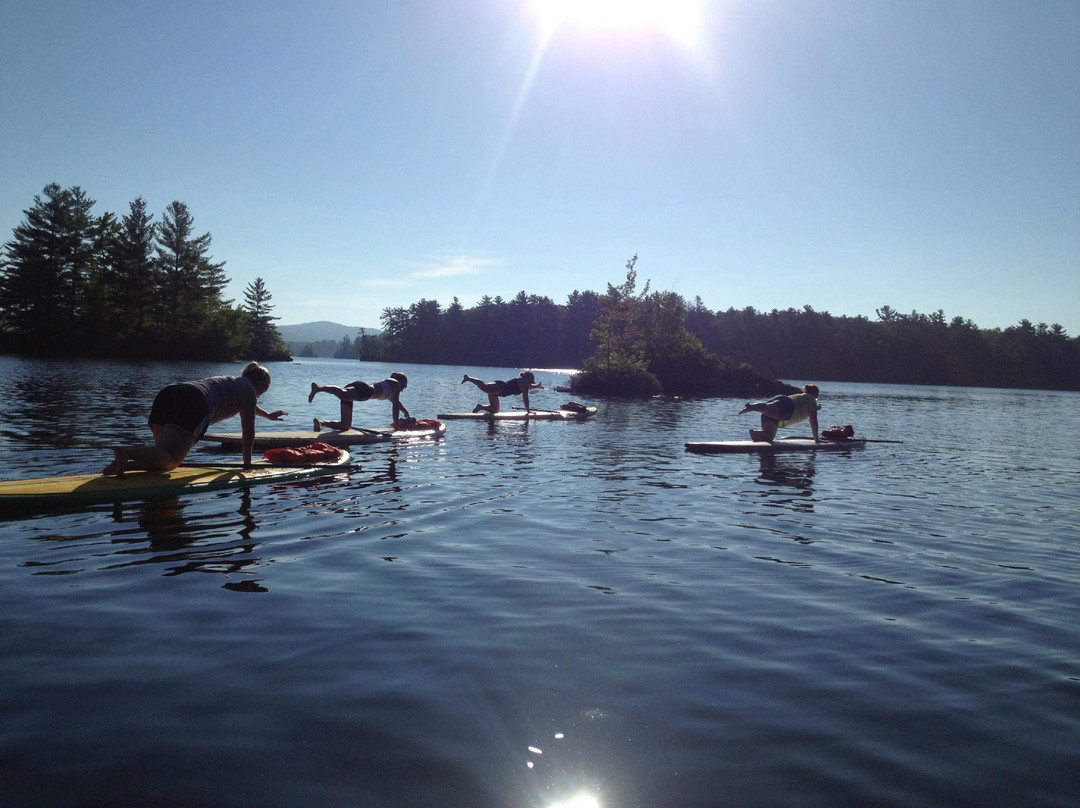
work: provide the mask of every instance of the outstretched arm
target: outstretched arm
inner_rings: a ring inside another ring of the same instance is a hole
[[[277,410],[271,413],[266,411],[256,404],[255,410],[255,414],[270,420],[279,421],[289,414],[287,411]]]

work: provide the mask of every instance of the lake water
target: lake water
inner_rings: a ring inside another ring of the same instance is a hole
[[[869,438],[903,440],[817,456],[698,456],[683,451],[687,440],[742,439],[756,417],[737,414],[743,400],[596,402],[600,414],[584,423],[450,423],[444,440],[356,447],[350,473],[312,481],[0,521],[0,804],[7,806],[469,806],[473,808],[684,808],[707,806],[1075,806],[1080,783],[1080,395],[1066,393],[821,383],[822,386],[822,426],[850,423]],[[238,365],[43,362],[0,357],[0,459],[8,479],[99,470],[110,460],[109,445],[149,437],[144,421],[154,392],[170,381],[241,370]],[[336,417],[337,401],[325,394],[307,403],[310,382],[375,381],[400,368],[411,378],[402,400],[417,418],[470,409],[480,398],[461,373],[505,379],[518,370],[301,360],[270,366],[275,381],[261,405],[292,413],[283,426],[259,419],[258,428],[309,428],[311,416]],[[355,407],[359,426],[387,426],[390,405],[375,401]],[[537,390],[532,405],[552,409],[570,396]],[[567,382],[566,371],[537,371],[548,386]]]

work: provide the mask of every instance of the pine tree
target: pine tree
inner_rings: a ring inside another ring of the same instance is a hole
[[[583,362],[583,371],[572,378],[572,389],[579,393],[596,393],[632,397],[647,397],[661,392],[660,382],[647,368],[645,356],[645,335],[640,324],[643,302],[648,292],[649,282],[639,296],[636,292],[636,254],[626,264],[627,273],[625,282],[617,287],[609,283],[606,295],[601,298],[601,310],[589,337],[597,346],[596,353]]]
[[[345,335],[338,347],[333,354],[333,358],[351,359],[355,359],[359,358],[359,352],[357,347],[353,340],[349,335]]]
[[[152,334],[155,303],[158,293],[158,271],[154,259],[154,241],[157,231],[157,226],[148,210],[146,201],[140,196],[130,203],[129,214],[121,219],[117,236],[112,246],[110,296],[111,307],[116,313],[115,333],[124,354],[145,353],[149,350],[148,339]]]
[[[228,281],[223,270],[224,262],[214,263],[207,254],[211,241],[210,233],[194,236],[194,220],[185,203],[173,201],[167,208],[158,227],[156,261],[161,278],[159,320],[168,339],[175,338],[183,324],[197,324],[214,315],[223,305],[219,294]]]
[[[35,196],[34,205],[25,211],[25,221],[14,229],[13,239],[4,245],[5,260],[0,285],[0,305],[10,328],[21,338],[25,348],[38,352],[51,353],[65,352],[70,349],[72,335],[84,314],[85,294],[95,263],[95,228],[97,221],[90,211],[95,203],[77,185],[65,190],[53,182],[45,187],[43,194]]]
[[[284,359],[289,356],[288,349],[273,323],[278,317],[270,315],[273,307],[270,302],[272,297],[261,277],[257,277],[253,282],[249,283],[244,292],[245,303],[244,310],[247,315],[248,357],[265,361]]]

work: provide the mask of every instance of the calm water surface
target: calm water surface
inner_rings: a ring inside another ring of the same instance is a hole
[[[0,791],[3,806],[492,806],[496,808],[719,806],[1073,806],[1080,791],[1080,398],[1076,394],[822,383],[823,425],[851,423],[869,437],[904,441],[818,456],[696,456],[683,451],[686,440],[742,439],[754,416],[737,416],[742,400],[597,402],[601,413],[589,423],[450,423],[445,440],[357,447],[349,474],[294,484],[0,521]],[[7,478],[100,470],[110,458],[109,445],[148,437],[145,419],[154,392],[169,381],[240,370],[240,365],[59,363],[0,358],[0,458]],[[311,416],[334,417],[336,399],[306,400],[309,384],[377,380],[400,368],[411,377],[403,401],[418,418],[472,408],[477,391],[459,384],[463,372],[505,379],[517,370],[305,361],[270,366],[275,382],[261,404],[291,411],[287,426],[309,428]],[[380,402],[356,405],[359,425],[385,427],[390,407]],[[554,408],[569,396],[538,390],[533,406]],[[566,382],[565,371],[540,371],[547,385]]]

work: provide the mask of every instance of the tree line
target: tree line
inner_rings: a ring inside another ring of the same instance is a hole
[[[434,300],[422,300],[407,307],[387,308],[382,314],[383,333],[356,339],[360,357],[377,361],[524,367],[620,368],[629,372],[634,364],[659,377],[664,393],[688,395],[718,394],[717,376],[741,376],[750,367],[763,376],[787,379],[1080,390],[1080,338],[1070,338],[1060,325],[1033,324],[1027,320],[1008,328],[981,329],[969,319],[945,317],[944,312],[903,314],[886,305],[876,310],[876,321],[864,316],[835,316],[809,307],[763,312],[750,308],[710,311],[697,297],[692,304],[673,292],[636,291],[636,255],[627,265],[627,281],[602,293],[574,290],[563,305],[523,291],[511,300],[485,297],[473,308],[464,308],[456,297],[446,309]]]
[[[592,292],[573,292],[564,305],[557,305],[547,296],[529,295],[523,291],[510,301],[485,295],[476,306],[466,309],[456,296],[445,310],[437,301],[424,299],[407,307],[386,308],[381,315],[382,331],[378,334],[360,336],[356,342],[363,359],[438,364],[464,364],[494,366],[542,365],[552,367],[577,367],[583,357],[592,352],[588,334],[600,310],[600,297]]]
[[[775,378],[1080,390],[1080,338],[1070,338],[1061,326],[1025,321],[1005,329],[983,329],[961,316],[946,320],[944,312],[903,314],[885,305],[875,311],[877,319],[831,315],[808,307],[760,312],[750,308],[714,311],[671,292],[636,291],[636,256],[627,263],[626,281],[602,293],[574,290],[563,304],[521,291],[512,300],[486,296],[468,309],[456,298],[445,308],[433,299],[382,311],[383,332],[343,339],[335,354],[379,361],[483,366],[584,368],[612,388],[623,384],[640,394],[657,382],[666,394],[715,395],[752,381],[747,369]],[[62,188],[56,183],[45,186],[0,252],[0,350],[43,355],[141,359],[280,360],[291,357],[274,324],[272,298],[261,277],[246,285],[242,306],[222,298],[225,265],[209,256],[210,233],[197,234],[189,208],[179,200],[169,204],[157,223],[140,196],[125,215],[93,214],[94,201],[79,187]]]
[[[209,254],[211,234],[196,234],[193,216],[184,202],[172,201],[156,223],[142,196],[131,202],[126,215],[92,213],[96,203],[78,186],[64,188],[53,182],[38,196],[0,252],[0,350],[51,356],[118,357],[140,359],[193,359],[225,361],[240,358],[271,360],[289,359],[289,353],[274,325],[272,298],[261,277],[246,285],[243,305],[235,305],[220,294],[228,282],[222,262],[215,262]]]
[[[981,329],[973,321],[957,316],[947,321],[944,312],[903,314],[886,305],[876,310],[876,321],[863,316],[836,316],[807,307],[762,313],[750,308],[712,313],[697,301],[687,312],[687,327],[700,337],[705,346],[752,363],[759,370],[779,377],[841,381],[1043,389],[1080,390],[1080,338],[1070,338],[1060,325],[1032,324],[1028,319],[1004,329]]]

